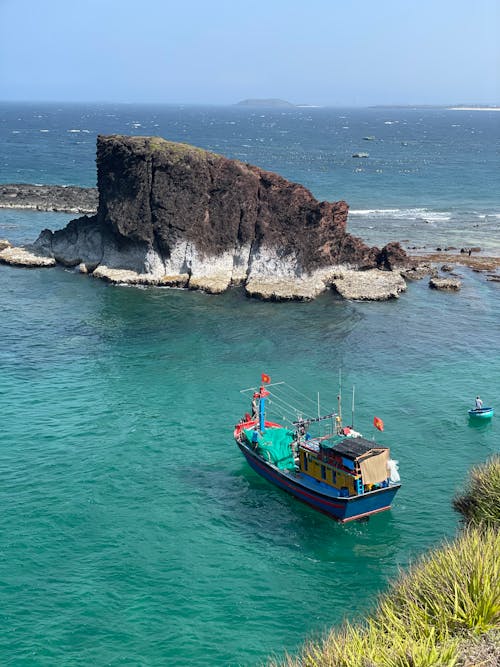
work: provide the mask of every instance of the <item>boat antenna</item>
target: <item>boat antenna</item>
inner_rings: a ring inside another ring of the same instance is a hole
[[[354,424],[355,400],[355,387],[353,384],[352,393],[352,419],[351,428],[355,429],[354,428]]]
[[[339,433],[342,427],[342,375],[341,368],[339,368],[339,392],[337,397],[338,407],[337,429],[337,433]]]
[[[321,416],[320,405],[320,395],[318,391],[317,393],[317,411],[318,415],[319,431],[320,436],[321,434],[321,424],[320,420]]]
[[[340,422],[342,423],[342,370],[343,369],[339,368],[339,395],[337,396],[337,400],[339,411]]]

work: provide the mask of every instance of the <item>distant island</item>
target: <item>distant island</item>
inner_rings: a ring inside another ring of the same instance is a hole
[[[267,99],[246,99],[238,102],[237,105],[242,106],[257,107],[278,108],[276,107],[285,108],[294,108],[297,106],[285,100],[273,98]]]

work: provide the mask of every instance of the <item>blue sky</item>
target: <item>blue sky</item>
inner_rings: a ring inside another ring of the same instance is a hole
[[[231,104],[245,98],[281,98],[296,103],[342,106],[382,104],[500,103],[500,1],[494,0],[254,0],[250,2],[211,0],[0,0],[0,100],[43,100]]]

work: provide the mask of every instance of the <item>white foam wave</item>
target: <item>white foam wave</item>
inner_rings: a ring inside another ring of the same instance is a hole
[[[423,219],[434,222],[451,220],[451,212],[446,212],[434,211],[424,208],[389,208],[387,209],[356,209],[350,210],[350,215],[356,217],[392,218],[395,219]]]

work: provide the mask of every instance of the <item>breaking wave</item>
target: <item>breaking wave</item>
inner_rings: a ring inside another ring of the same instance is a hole
[[[452,213],[448,211],[435,211],[424,208],[388,208],[386,209],[353,209],[349,211],[350,216],[362,217],[381,218],[406,219],[422,219],[439,222],[451,220]]]

